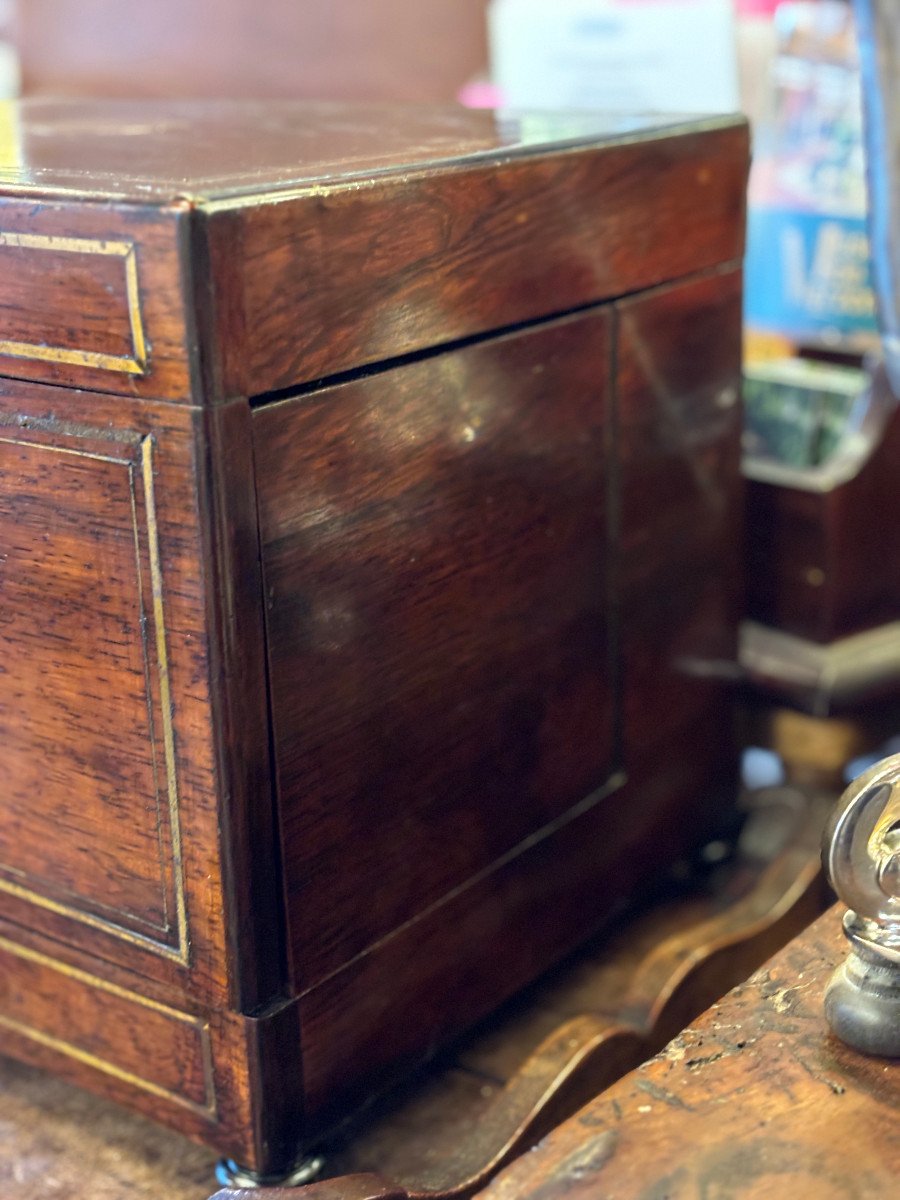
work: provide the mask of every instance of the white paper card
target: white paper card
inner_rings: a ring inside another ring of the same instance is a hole
[[[492,77],[506,104],[514,108],[590,108],[610,111],[703,113],[736,111],[739,106],[733,0],[492,0],[488,13]]]

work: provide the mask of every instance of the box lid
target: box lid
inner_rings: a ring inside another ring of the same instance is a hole
[[[458,109],[299,102],[135,102],[33,100],[0,105],[0,374],[201,403],[279,390],[598,301],[737,259],[741,252],[747,141],[743,119],[577,114],[508,114]]]

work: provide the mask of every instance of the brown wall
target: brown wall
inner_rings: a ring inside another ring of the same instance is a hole
[[[423,102],[452,100],[462,83],[486,66],[485,0],[19,0],[19,38],[27,92],[112,95],[337,97],[355,99],[397,99]]]

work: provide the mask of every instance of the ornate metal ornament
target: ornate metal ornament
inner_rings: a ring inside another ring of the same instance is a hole
[[[850,906],[842,925],[851,945],[851,954],[832,977],[825,995],[826,1018],[836,1036],[862,1053],[900,1058],[900,754],[883,760],[853,782],[844,793],[824,834],[823,861],[827,874],[840,899]]]

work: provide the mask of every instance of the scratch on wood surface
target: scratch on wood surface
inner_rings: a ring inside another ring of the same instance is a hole
[[[647,1079],[643,1078],[637,1080],[637,1087],[659,1101],[672,1108],[676,1108],[688,1111],[694,1110],[678,1096]]]
[[[615,1130],[609,1129],[587,1141],[559,1163],[552,1173],[551,1179],[555,1182],[569,1182],[576,1181],[599,1171],[614,1155],[619,1138]]]

